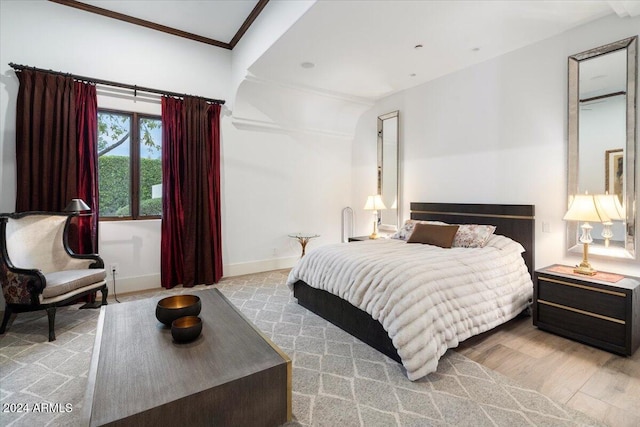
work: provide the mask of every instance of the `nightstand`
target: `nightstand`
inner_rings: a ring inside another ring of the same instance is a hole
[[[541,329],[619,354],[631,356],[640,345],[640,278],[603,272],[590,276],[572,273],[572,267],[553,265],[535,271],[533,310],[533,324]]]

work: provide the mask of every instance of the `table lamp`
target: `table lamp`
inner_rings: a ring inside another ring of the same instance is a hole
[[[606,194],[595,195],[595,200],[597,204],[597,208],[607,216],[609,220],[602,223],[603,225],[603,230],[601,234],[605,241],[605,247],[609,247],[609,241],[613,236],[613,232],[611,226],[613,225],[613,221],[620,221],[625,219],[624,210],[617,195],[605,193]]]
[[[364,207],[365,210],[372,210],[374,218],[373,231],[369,238],[372,239],[377,239],[378,237],[377,230],[378,232],[378,210],[385,209],[387,208],[384,204],[380,195],[370,195],[367,199],[366,203]]]
[[[574,270],[575,273],[590,275],[595,275],[597,271],[593,269],[588,261],[588,245],[593,242],[590,232],[593,227],[588,222],[607,222],[609,219],[604,212],[599,210],[594,195],[585,194],[583,195],[574,195],[568,210],[563,219],[569,221],[583,221],[582,227],[582,234],[579,240],[583,243],[583,260]]]

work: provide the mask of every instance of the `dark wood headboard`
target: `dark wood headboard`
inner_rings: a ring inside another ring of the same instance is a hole
[[[535,269],[535,205],[470,204],[446,203],[432,203],[410,202],[410,219],[440,221],[454,224],[480,224],[493,225],[497,227],[495,233],[506,236],[520,243],[527,250],[522,254],[529,271],[532,276]]]

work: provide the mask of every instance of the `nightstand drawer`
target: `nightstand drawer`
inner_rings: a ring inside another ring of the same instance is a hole
[[[557,333],[562,333],[572,338],[603,347],[607,347],[610,345],[619,346],[618,352],[623,352],[625,347],[626,339],[626,325],[624,323],[619,323],[545,304],[544,302],[538,300],[538,326],[544,329],[548,329]]]
[[[559,279],[540,276],[538,278],[538,300],[549,302],[616,319],[623,320],[626,318],[626,294],[622,291],[612,291],[591,286],[587,284],[578,284]]]

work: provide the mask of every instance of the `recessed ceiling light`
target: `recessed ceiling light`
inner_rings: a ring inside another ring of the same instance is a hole
[[[311,62],[303,62],[299,65],[303,68],[308,69],[315,67],[315,64]]]
[[[419,49],[423,47],[423,46],[422,44],[418,44],[414,46],[414,49]]]
[[[480,47],[475,47],[471,49],[473,52],[477,52],[480,51]]]
[[[415,77],[416,75],[416,73],[412,73],[408,75],[411,77]]]

